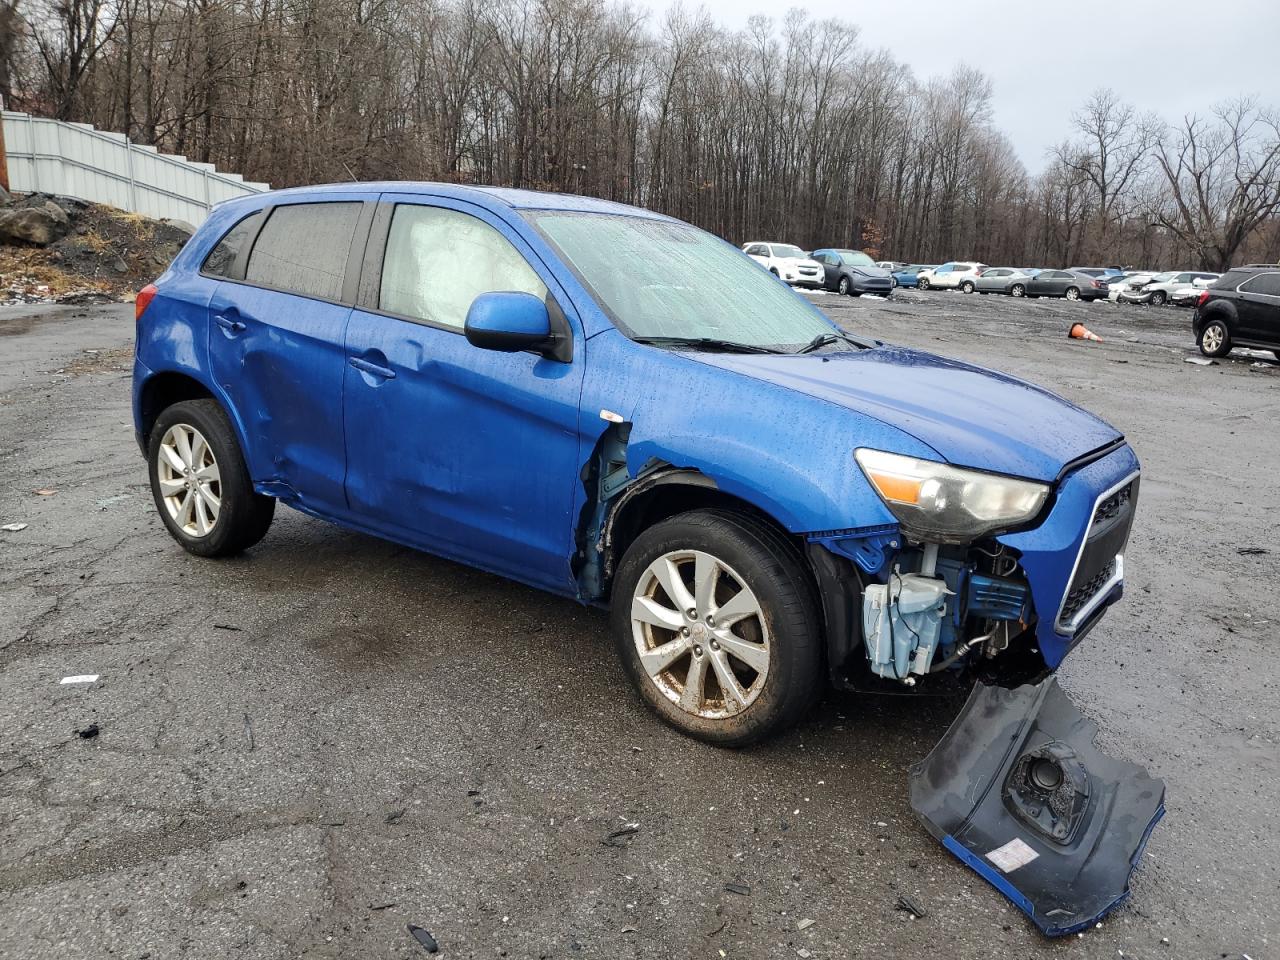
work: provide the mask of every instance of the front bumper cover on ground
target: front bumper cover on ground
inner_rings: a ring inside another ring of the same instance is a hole
[[[1152,829],[1164,813],[1164,784],[1137,765],[1101,754],[1092,743],[1098,727],[1080,713],[1053,678],[1011,689],[979,685],[938,745],[910,771],[911,804],[929,832],[1024,911],[1047,936],[1066,935],[1093,924],[1129,896],[1128,882]]]

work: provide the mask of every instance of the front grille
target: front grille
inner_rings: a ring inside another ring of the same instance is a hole
[[[1089,529],[1085,536],[1071,581],[1067,587],[1058,619],[1058,629],[1070,632],[1076,629],[1095,604],[1123,572],[1122,557],[1128,538],[1136,504],[1139,481],[1136,477],[1100,500],[1094,508]]]

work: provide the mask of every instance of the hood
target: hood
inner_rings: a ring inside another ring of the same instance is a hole
[[[891,271],[887,269],[876,266],[861,266],[844,264],[845,269],[858,273],[869,278],[888,279],[891,277]]]
[[[807,257],[801,257],[799,258],[774,258],[785,264],[795,267],[814,267],[821,268],[822,265],[818,262]]]
[[[1121,434],[1102,420],[1046,390],[1010,376],[930,354],[888,345],[851,353],[798,355],[690,354],[700,361],[781,386],[861,413],[909,433],[933,449],[948,463],[1048,482],[1054,480],[1066,464],[1121,438]]]

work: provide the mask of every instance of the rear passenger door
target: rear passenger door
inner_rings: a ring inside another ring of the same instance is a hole
[[[246,457],[252,479],[272,494],[328,514],[345,509],[343,425],[341,395],[345,366],[344,335],[357,285],[356,273],[347,274],[348,263],[356,264],[375,205],[362,195],[334,194],[319,202],[280,204],[265,209],[256,236],[229,277],[219,284],[210,302],[209,346],[213,375],[242,423],[247,441]]]
[[[345,377],[346,491],[352,514],[364,524],[397,539],[539,586],[565,591],[573,587],[570,559],[574,549],[573,496],[579,487],[578,416],[584,363],[582,334],[569,301],[552,274],[512,227],[487,209],[460,200],[412,195],[385,195],[371,231],[358,306],[348,326]],[[530,352],[504,353],[474,347],[464,336],[465,315],[476,296],[493,291],[523,291],[545,298],[554,323],[574,336],[573,361],[565,364]]]
[[[1239,324],[1239,336],[1244,339],[1254,340],[1269,344],[1280,344],[1280,271],[1258,273],[1239,286],[1240,298],[1237,302],[1237,313]]]

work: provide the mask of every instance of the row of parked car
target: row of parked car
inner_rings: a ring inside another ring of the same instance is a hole
[[[1056,297],[1087,301],[1106,299],[1117,303],[1161,305],[1168,304],[1193,305],[1203,291],[1222,276],[1215,273],[1188,271],[1151,272],[1099,267],[1074,267],[1064,270],[1021,267],[992,267],[979,262],[955,261],[934,265],[887,261],[876,262],[863,251],[825,247],[809,253],[792,244],[758,241],[744,244],[743,251],[783,281],[796,286],[818,288],[853,296],[868,294],[888,295],[894,288],[957,290],[964,293],[996,293],[1019,297]]]

